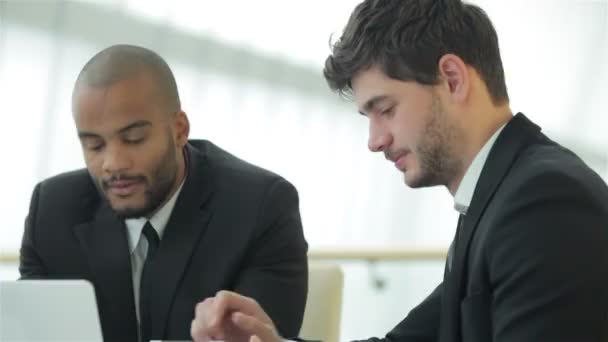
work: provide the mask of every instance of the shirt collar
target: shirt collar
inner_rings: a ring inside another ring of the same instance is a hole
[[[489,154],[489,153],[501,131],[502,131],[506,124],[502,126],[494,133],[477,154],[468,168],[454,196],[454,207],[460,214],[465,215],[467,212],[473,197],[474,192],[478,181]]]
[[[185,177],[177,190],[168,201],[164,204],[162,208],[155,213],[150,219],[143,217],[134,218],[125,220],[125,224],[127,228],[130,253],[133,253],[138,244],[145,223],[149,220],[151,224],[158,234],[159,238],[162,239],[163,234],[178,197],[185,182]]]

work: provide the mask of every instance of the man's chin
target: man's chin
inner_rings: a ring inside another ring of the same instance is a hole
[[[404,183],[410,188],[414,189],[426,187],[433,186],[426,178],[412,170],[404,172]]]
[[[415,176],[412,171],[402,171],[403,173],[403,180],[406,186],[410,187],[411,188],[416,188],[420,187],[418,183],[418,179]]]
[[[126,219],[142,217],[146,216],[150,210],[147,205],[143,204],[138,205],[134,203],[132,204],[124,203],[117,203],[116,199],[107,198],[111,208],[115,215],[121,219]]]
[[[147,216],[148,212],[147,208],[140,208],[126,207],[118,208],[112,207],[112,209],[114,213],[118,218],[123,219],[127,219],[143,217]]]

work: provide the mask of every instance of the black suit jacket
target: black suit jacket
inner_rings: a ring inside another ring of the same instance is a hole
[[[285,336],[296,336],[302,323],[307,293],[307,246],[302,231],[297,193],[294,187],[281,177],[240,160],[207,141],[190,141],[186,148],[188,159],[188,175],[170,218],[155,258],[149,269],[153,285],[150,291],[152,339],[190,339],[190,327],[196,303],[224,288],[255,298],[276,323],[278,330]],[[36,186],[26,222],[21,251],[20,270],[22,278],[83,278],[91,281],[95,288],[104,339],[108,341],[137,341],[137,325],[127,234],[125,224],[114,215],[106,201],[101,197],[86,170],[78,170],[45,180]]]
[[[574,154],[550,140],[522,114],[517,114],[505,127],[496,140],[480,176],[469,208],[455,243],[452,269],[446,270],[443,282],[381,341],[390,342],[497,342],[568,341],[579,342],[608,340],[608,190],[604,182]],[[374,337],[368,341],[380,341]]]

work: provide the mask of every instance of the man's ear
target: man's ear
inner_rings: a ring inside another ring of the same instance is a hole
[[[174,123],[175,133],[175,139],[178,146],[183,147],[187,144],[188,140],[190,127],[188,118],[185,112],[181,111],[175,113]]]
[[[438,70],[440,78],[443,80],[445,86],[445,90],[453,102],[462,102],[466,100],[469,95],[470,89],[471,87],[469,74],[467,66],[461,58],[453,54],[447,54],[442,56],[438,63]]]

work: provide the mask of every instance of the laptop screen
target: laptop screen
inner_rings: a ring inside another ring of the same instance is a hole
[[[68,341],[91,342],[103,342],[95,296],[93,286],[86,280],[22,280],[20,281],[0,281],[0,341]]]

